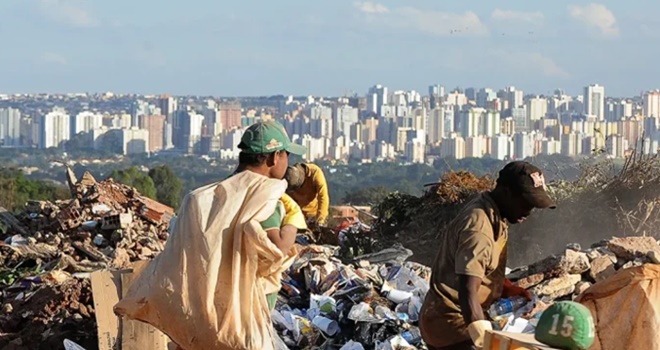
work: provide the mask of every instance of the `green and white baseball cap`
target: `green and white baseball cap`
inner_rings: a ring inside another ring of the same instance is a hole
[[[595,329],[593,318],[589,309],[583,305],[572,301],[560,301],[551,306],[542,313],[535,331],[535,339],[552,347],[569,350],[582,350],[587,349],[594,343]]]
[[[254,124],[247,128],[242,137],[238,147],[241,151],[252,154],[266,154],[283,150],[293,154],[301,156],[306,154],[307,147],[293,143],[288,136],[286,131],[282,124],[273,120],[261,121]]]

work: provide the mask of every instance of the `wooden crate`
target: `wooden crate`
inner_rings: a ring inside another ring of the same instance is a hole
[[[488,331],[485,336],[483,350],[558,350],[558,349],[547,346],[535,340],[533,334],[528,334],[510,333],[498,331]]]

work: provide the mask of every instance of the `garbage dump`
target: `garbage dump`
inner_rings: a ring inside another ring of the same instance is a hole
[[[174,212],[171,208],[142,196],[134,189],[111,180],[97,181],[87,172],[78,180],[70,170],[67,175],[72,199],[54,203],[38,201],[28,201],[24,211],[15,215],[0,207],[0,349],[16,349],[61,348],[65,337],[89,349],[97,348],[96,327],[89,272],[101,269],[119,269],[128,267],[134,261],[151,259],[163,249],[167,236],[168,223]]]
[[[99,269],[120,269],[130,266],[131,262],[152,259],[164,248],[173,209],[142,196],[134,189],[109,180],[97,181],[87,172],[79,181],[70,171],[68,178],[72,194],[71,200],[56,202],[29,202],[21,213],[14,214],[0,208],[0,349],[62,349],[66,340],[88,350],[98,349],[98,336],[89,273]],[[358,221],[350,221],[333,228],[317,228],[297,238],[297,260],[284,275],[277,305],[272,317],[280,348],[307,349],[316,347],[348,350],[361,349],[425,349],[417,327],[422,302],[429,289],[430,269],[409,259],[432,259],[437,246],[428,243],[428,252],[413,248],[406,239],[415,239],[415,235],[393,235],[384,237],[372,227]],[[648,263],[660,263],[660,246],[653,237],[624,237],[605,240],[584,248],[571,243],[561,253],[509,271],[508,277],[516,284],[533,292],[533,302],[500,301],[505,307],[490,312],[499,329],[516,332],[530,332],[544,310],[558,300],[571,300],[597,282],[603,281],[618,271]],[[452,197],[460,203],[471,193],[487,187],[490,180],[462,174],[450,177],[453,184],[435,185],[434,192],[444,188],[440,201]],[[411,214],[407,220],[396,213],[378,224],[401,225],[397,221],[406,220],[405,227],[417,226],[420,216]],[[477,181],[467,192],[459,188],[472,180]],[[445,208],[451,213],[456,208],[447,200]],[[444,220],[452,215],[438,213]]]

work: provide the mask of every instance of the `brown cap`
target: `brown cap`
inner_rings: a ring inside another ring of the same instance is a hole
[[[499,172],[499,176],[496,183],[511,188],[519,192],[526,201],[538,208],[546,208],[555,209],[556,205],[547,192],[544,177],[542,171],[537,167],[527,162],[521,161],[514,161],[509,163]]]

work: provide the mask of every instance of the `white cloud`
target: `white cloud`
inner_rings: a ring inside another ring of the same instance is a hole
[[[358,10],[364,13],[371,14],[375,14],[388,13],[389,9],[385,6],[381,4],[370,2],[356,2],[354,5]]]
[[[86,4],[84,0],[39,0],[38,5],[39,11],[48,18],[59,23],[75,27],[94,27],[100,24],[99,20],[97,19],[85,5]]]
[[[596,30],[601,35],[605,37],[618,37],[620,33],[616,18],[612,12],[605,5],[594,3],[583,6],[573,5],[568,6],[569,15],[574,19],[583,23],[589,27]]]
[[[520,21],[534,23],[538,23],[544,19],[543,13],[539,12],[520,12],[508,10],[495,9],[491,15],[491,19],[499,21]]]
[[[489,34],[488,28],[483,24],[478,15],[470,11],[463,13],[454,13],[438,11],[424,10],[412,7],[405,7],[390,9],[381,4],[373,3],[359,3],[356,7],[363,13],[369,15],[371,20],[377,20],[384,25],[400,28],[408,28],[437,36],[448,36],[452,35],[463,36],[482,36]]]
[[[68,61],[66,57],[60,54],[52,52],[46,52],[41,55],[40,60],[41,62],[49,64],[61,65],[65,65],[69,62]]]
[[[521,70],[528,74],[535,74],[539,73],[546,77],[558,79],[568,79],[572,76],[554,61],[553,59],[537,52],[512,52],[500,50],[493,53],[493,54],[496,59],[503,64],[508,65],[510,69]]]

